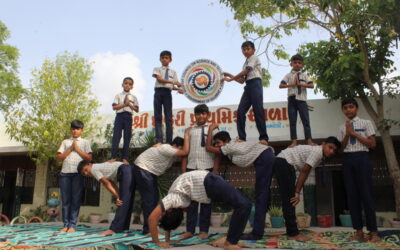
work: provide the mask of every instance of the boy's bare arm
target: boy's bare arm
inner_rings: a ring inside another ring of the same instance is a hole
[[[207,138],[206,145],[206,150],[213,153],[220,154],[221,154],[221,152],[220,147],[216,147],[212,145],[213,135],[212,131],[217,128],[218,128],[218,124],[211,124],[209,127]]]
[[[295,83],[290,84],[280,83],[279,88],[288,88],[292,87],[297,86]]]
[[[300,83],[297,85],[303,87],[308,88],[314,88],[314,84],[312,82],[310,83]]]
[[[190,128],[188,128],[185,130],[184,139],[184,144],[183,149],[182,149],[175,153],[175,156],[182,157],[186,157],[188,154],[190,150],[190,146],[189,142],[190,138]]]
[[[123,104],[118,104],[112,105],[113,110],[118,110],[123,108],[127,106],[124,102]]]
[[[109,192],[114,196],[116,200],[116,204],[117,206],[121,206],[123,203],[122,199],[121,201],[120,199],[118,190],[115,184],[111,181],[104,177],[100,179],[100,181]]]
[[[181,165],[181,172],[184,173],[186,172],[187,168],[188,161],[188,157],[186,156],[182,158]]]
[[[172,84],[178,86],[176,87],[181,87],[181,83],[180,82],[176,82],[165,79],[160,76],[156,74],[153,74],[152,76],[157,79],[158,82],[165,84]]]
[[[163,213],[160,205],[157,205],[153,211],[151,213],[148,219],[149,229],[152,239],[153,242],[159,246],[163,248],[171,248],[171,246],[167,243],[169,242],[160,242],[158,235],[158,223]]]
[[[309,165],[307,164],[306,163],[300,172],[299,176],[297,179],[295,189],[295,196],[290,200],[293,206],[296,206],[300,201],[300,193],[306,180],[307,179],[312,167]]]
[[[73,151],[72,146],[68,148],[62,153],[58,152],[57,155],[57,159],[58,161],[62,161]]]
[[[363,144],[369,148],[374,149],[376,146],[376,139],[374,135],[372,135],[366,138],[364,137],[360,134],[355,131],[354,130],[351,125],[351,123],[348,119],[345,124],[346,132],[345,138],[343,139],[342,143],[343,143],[347,136],[347,140],[346,144],[341,148],[345,148],[348,143],[349,137],[352,136],[354,137]]]

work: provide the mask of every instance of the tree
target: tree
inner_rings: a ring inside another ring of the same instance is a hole
[[[390,132],[391,125],[399,123],[385,117],[384,106],[384,96],[395,98],[399,93],[400,76],[394,75],[395,69],[392,57],[394,53],[394,45],[399,37],[399,14],[400,0],[253,0],[220,0],[233,10],[236,18],[240,23],[242,33],[246,36],[256,35],[256,39],[266,40],[266,55],[270,50],[279,59],[287,59],[288,55],[282,45],[276,42],[286,36],[290,36],[294,30],[307,29],[312,25],[316,25],[329,34],[330,40],[304,44],[299,51],[306,57],[305,63],[307,71],[316,78],[317,87],[329,100],[336,100],[346,97],[359,97],[366,110],[374,122],[380,133],[390,174],[393,180],[397,214],[400,218],[400,173],[399,164],[396,157]]]
[[[90,64],[87,60],[76,54],[72,55],[67,52],[64,52],[56,57],[54,61],[46,59],[40,69],[35,69],[32,73],[31,88],[26,90],[23,96],[16,105],[6,113],[6,131],[11,138],[23,143],[36,158],[39,162],[55,158],[57,150],[63,139],[70,137],[70,122],[75,119],[79,119],[85,123],[85,134],[90,134],[94,128],[94,121],[99,103],[93,96],[90,89],[90,83],[92,72]]]
[[[10,105],[17,99],[23,90],[19,79],[17,75],[18,61],[19,53],[17,48],[7,44],[4,42],[10,37],[10,33],[6,26],[0,21],[0,94],[0,110],[3,111],[7,110]]]

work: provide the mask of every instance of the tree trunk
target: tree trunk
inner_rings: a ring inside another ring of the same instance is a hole
[[[380,131],[383,145],[385,153],[386,160],[390,175],[393,181],[394,194],[395,198],[396,210],[397,217],[400,218],[400,171],[394,148],[392,139],[390,135],[390,129],[385,129],[382,131]]]

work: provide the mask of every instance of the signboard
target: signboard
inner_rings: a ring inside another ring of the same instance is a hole
[[[181,80],[183,88],[185,92],[185,96],[192,101],[198,103],[207,103],[213,100],[218,97],[223,88],[222,72],[219,66],[214,62],[210,60],[206,59],[200,59],[193,62],[186,67],[182,76]]]

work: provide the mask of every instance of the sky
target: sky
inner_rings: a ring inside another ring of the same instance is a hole
[[[24,86],[29,88],[32,70],[40,67],[46,58],[53,59],[59,54],[65,51],[78,54],[92,62],[93,75],[92,84],[92,91],[102,105],[99,109],[100,114],[112,113],[111,105],[115,95],[122,91],[122,79],[127,76],[133,77],[135,84],[132,93],[138,97],[141,112],[153,110],[154,79],[152,75],[153,67],[160,67],[159,54],[162,50],[170,50],[172,54],[171,68],[177,71],[179,79],[185,69],[192,61],[203,58],[215,61],[224,71],[236,74],[240,72],[244,61],[240,46],[244,39],[241,34],[238,22],[234,20],[231,10],[217,1],[200,0],[148,0],[144,1],[130,0],[84,0],[55,1],[51,0],[29,1],[15,0],[0,0],[0,20],[10,29],[11,37],[5,42],[18,48],[20,52],[19,63],[19,76]],[[264,89],[264,102],[286,101],[287,90],[278,88],[279,82],[290,69],[288,61],[278,61],[284,66],[269,65],[264,54],[260,58],[263,66],[269,69],[272,75],[271,86]],[[317,28],[309,30],[296,32],[292,37],[282,40],[289,54],[295,54],[300,44],[327,38],[327,34]],[[238,104],[244,86],[234,82],[226,83],[222,92],[217,99],[209,103],[210,106]],[[190,108],[196,105],[184,96],[173,93],[173,108]],[[323,98],[322,93],[316,94],[308,90],[309,99]]]

